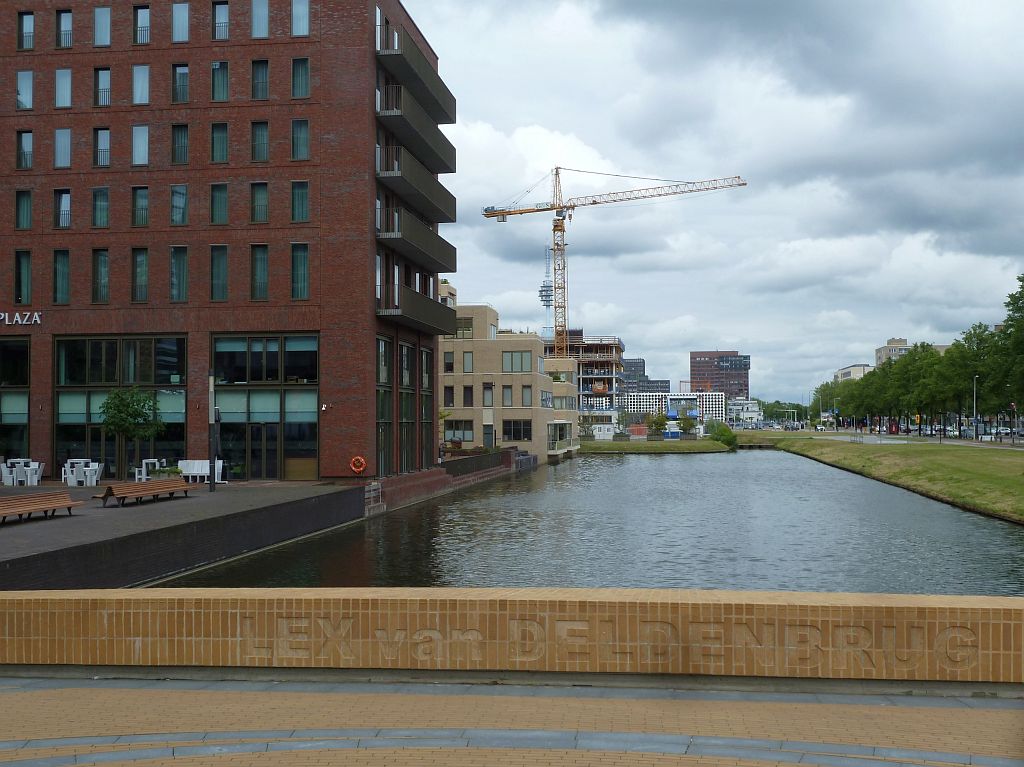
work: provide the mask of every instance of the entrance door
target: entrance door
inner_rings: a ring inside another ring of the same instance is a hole
[[[494,427],[490,424],[485,424],[483,427],[483,435],[484,447],[490,448],[494,447]]]
[[[254,480],[275,480],[279,478],[278,463],[279,425],[275,423],[250,423],[249,428],[249,479]]]
[[[100,477],[110,478],[116,477],[120,459],[118,440],[115,435],[106,433],[105,429],[100,425],[87,425],[86,444],[86,457],[99,462],[103,467]]]

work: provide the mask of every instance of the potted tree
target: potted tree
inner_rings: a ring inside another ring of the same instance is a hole
[[[162,431],[164,426],[157,410],[155,397],[152,392],[145,392],[133,386],[128,388],[120,388],[110,391],[100,408],[105,428],[111,433],[124,439],[126,444],[129,440],[134,441],[134,465],[140,465],[140,440],[151,439]],[[122,465],[119,471],[119,479],[126,478],[128,468]]]

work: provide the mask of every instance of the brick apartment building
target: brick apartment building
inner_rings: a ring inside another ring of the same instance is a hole
[[[455,120],[455,99],[438,75],[436,55],[396,0],[225,0],[114,3],[107,0],[68,0],[59,4],[0,0],[1,129],[7,213],[0,224],[0,280],[9,294],[0,304],[0,455],[45,461],[50,477],[69,456],[103,460],[108,477],[125,468],[126,446],[104,429],[99,409],[111,388],[136,385],[153,394],[166,428],[143,448],[143,457],[206,458],[211,370],[221,419],[221,451],[231,479],[305,479],[352,476],[351,458],[364,456],[367,476],[387,476],[433,466],[436,452],[435,350],[437,334],[454,332],[455,311],[437,302],[438,273],[455,271],[455,249],[438,234],[438,224],[455,220],[455,200],[436,177],[455,170],[455,150],[437,126]]]
[[[729,398],[745,399],[749,397],[749,379],[750,355],[741,355],[736,351],[719,351],[690,351],[690,379],[692,390],[699,391],[722,392]]]

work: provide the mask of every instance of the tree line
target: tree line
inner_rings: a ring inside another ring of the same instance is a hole
[[[1005,304],[1007,315],[1003,325],[990,328],[982,322],[969,327],[942,355],[929,343],[917,343],[898,359],[886,361],[860,379],[823,383],[816,388],[811,405],[811,413],[830,412],[835,404],[841,418],[854,418],[859,424],[879,416],[919,423],[949,423],[973,416],[976,402],[978,418],[1005,420],[1016,418],[1015,409],[1024,409],[1024,275],[1019,275],[1017,290],[1009,295]]]

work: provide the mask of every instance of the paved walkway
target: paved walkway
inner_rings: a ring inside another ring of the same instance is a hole
[[[456,767],[504,765],[756,765],[797,763],[827,767],[876,767],[898,765],[980,765],[984,767],[1024,767],[1024,698],[750,692],[639,688],[404,683],[266,682],[159,680],[37,679],[0,677],[0,767],[123,763],[184,767],[356,765],[452,765]]]

